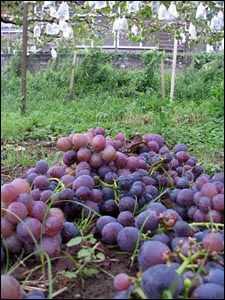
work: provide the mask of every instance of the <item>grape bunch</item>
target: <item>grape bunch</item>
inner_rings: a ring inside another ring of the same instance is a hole
[[[131,255],[132,261],[136,260],[140,270],[136,278],[131,278],[126,274],[118,274],[113,281],[117,292],[116,299],[142,298],[157,299],[164,297],[188,297],[199,299],[208,294],[211,298],[220,299],[222,283],[220,279],[224,274],[221,268],[223,259],[224,173],[216,173],[212,176],[206,174],[196,158],[189,153],[186,144],[178,143],[171,149],[166,145],[163,137],[158,134],[149,133],[142,136],[136,135],[129,141],[121,131],[113,137],[107,136],[104,127],[89,128],[85,133],[72,133],[57,140],[56,147],[62,154],[61,161],[56,165],[50,166],[46,160],[40,160],[26,172],[24,178],[18,178],[1,186],[1,231],[2,243],[1,252],[2,264],[5,259],[5,253],[20,253],[23,249],[25,254],[34,253],[37,260],[42,261],[47,254],[50,258],[59,256],[62,247],[72,238],[80,234],[76,221],[83,217],[92,219],[95,224],[97,232],[96,236],[107,246],[115,246]],[[211,287],[213,291],[208,293]]]

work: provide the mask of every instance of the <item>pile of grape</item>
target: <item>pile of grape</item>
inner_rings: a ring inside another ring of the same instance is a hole
[[[129,141],[123,133],[116,134],[114,138],[107,136],[104,127],[91,128],[84,133],[75,133],[59,138],[56,144],[57,151],[62,151],[62,161],[57,165],[50,166],[45,160],[39,160],[36,165],[27,171],[25,178],[19,178],[1,186],[1,235],[2,239],[1,256],[2,263],[4,263],[6,250],[10,253],[19,253],[23,250],[26,256],[33,252],[38,262],[47,254],[50,258],[59,256],[61,247],[74,237],[80,234],[75,221],[82,216],[91,217],[96,221],[96,229],[101,240],[106,245],[114,245],[121,250],[131,254],[132,261],[137,260],[139,267],[138,275],[132,278],[123,273],[116,275],[113,282],[116,292],[115,299],[175,299],[179,298],[208,299],[224,299],[223,266],[224,234],[223,230],[224,210],[224,173],[215,173],[212,177],[205,173],[195,157],[189,154],[187,147],[184,143],[176,144],[171,150],[167,147],[161,135],[150,133],[142,136],[136,135]],[[17,284],[11,285],[12,290],[5,288],[14,277],[2,275],[2,286],[1,293],[2,299],[19,299],[21,296]],[[30,298],[29,293],[25,297]]]

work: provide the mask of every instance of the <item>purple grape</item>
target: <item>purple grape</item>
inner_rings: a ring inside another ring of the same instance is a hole
[[[162,295],[163,291],[168,290],[170,290],[172,294],[173,299],[176,299],[177,297],[180,293],[182,289],[183,284],[182,283],[182,279],[173,268],[163,264],[157,264],[157,265],[147,268],[144,272],[141,279],[141,287],[148,298],[149,299],[162,299]]]
[[[132,212],[130,211],[124,211],[120,212],[117,218],[118,222],[124,226],[124,227],[129,226],[133,226],[134,224],[134,216]]]
[[[63,226],[61,233],[62,241],[63,244],[67,243],[69,240],[80,235],[80,233],[76,224],[72,222],[68,222],[68,221],[64,223]]]
[[[38,172],[43,175],[44,174],[46,173],[49,168],[49,166],[47,162],[48,161],[43,160],[39,160],[36,164],[35,167]]]
[[[130,226],[128,226],[120,230],[117,236],[117,243],[119,246],[121,250],[129,252],[134,250],[137,244],[138,237],[140,232],[137,228]]]
[[[123,227],[120,223],[116,222],[110,222],[105,225],[102,230],[102,241],[107,244],[112,245],[118,244],[117,243],[117,238],[118,234],[123,228]]]
[[[140,248],[139,252],[138,253],[138,259],[139,267],[144,270],[151,266],[165,263],[166,259],[166,256],[170,255],[171,251],[169,247],[165,244],[159,241],[155,241],[154,240],[150,241],[145,241]]]
[[[174,232],[176,236],[185,237],[191,236],[192,232],[191,228],[188,223],[182,220],[178,221],[177,221],[174,226]]]
[[[38,219],[34,218],[28,217],[18,224],[16,228],[16,232],[19,239],[24,242],[34,243],[33,236],[32,238],[31,232],[33,235],[35,240],[39,241],[41,232],[42,225],[40,221]]]
[[[206,283],[197,287],[191,294],[190,298],[193,299],[224,299],[224,287],[218,284],[212,283]]]
[[[145,232],[149,231],[153,232],[158,228],[159,224],[159,219],[155,211],[149,209],[145,211],[144,211],[137,215],[135,222],[135,227],[142,231],[143,233],[147,233]]]

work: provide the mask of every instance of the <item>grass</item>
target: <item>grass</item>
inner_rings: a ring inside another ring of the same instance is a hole
[[[119,131],[124,133],[128,139],[136,133],[142,135],[150,132],[162,134],[167,145],[172,148],[176,143],[182,142],[187,144],[189,152],[198,158],[208,172],[212,173],[223,169],[224,132],[223,93],[223,71],[221,67],[221,56],[216,60],[208,61],[203,54],[198,60],[205,62],[197,68],[193,64],[186,70],[186,74],[177,74],[174,100],[171,104],[169,99],[162,100],[159,73],[150,71],[157,68],[156,61],[152,55],[144,57],[145,67],[143,71],[119,71],[107,64],[103,64],[104,56],[94,53],[79,66],[75,75],[74,97],[72,102],[66,103],[68,98],[71,69],[67,62],[59,68],[53,64],[45,71],[41,71],[34,76],[28,72],[27,77],[27,103],[25,116],[20,116],[20,78],[12,67],[2,74],[1,83],[2,100],[1,105],[1,132],[3,165],[14,168],[19,162],[21,166],[26,167],[33,165],[38,158],[44,157],[51,161],[55,159],[55,143],[58,137],[75,132],[85,132],[88,128],[100,126],[104,127],[108,135],[113,136]],[[165,74],[166,95],[169,96],[170,74]],[[34,141],[38,144],[32,146],[32,152],[28,146],[29,141]],[[88,63],[90,59],[96,63],[94,68]]]

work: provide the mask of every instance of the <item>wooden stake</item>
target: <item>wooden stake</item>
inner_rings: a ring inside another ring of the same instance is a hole
[[[162,54],[161,59],[161,81],[162,95],[162,99],[165,99],[165,85],[164,70],[164,59]]]
[[[73,93],[74,81],[75,71],[76,63],[76,59],[77,55],[76,54],[76,50],[74,50],[73,60],[72,64],[72,68],[71,77],[69,91],[69,101],[72,101]]]
[[[175,36],[174,38],[174,42],[173,59],[172,68],[171,83],[170,98],[170,102],[172,102],[174,97],[174,93],[175,81],[176,65],[177,51],[178,40],[177,40]]]
[[[27,78],[26,80],[27,62],[27,38],[28,24],[27,19],[28,21],[28,4],[25,0],[24,2],[23,13],[23,31],[22,50],[22,55],[21,74],[21,114],[23,115],[25,114],[26,104],[26,86]]]

